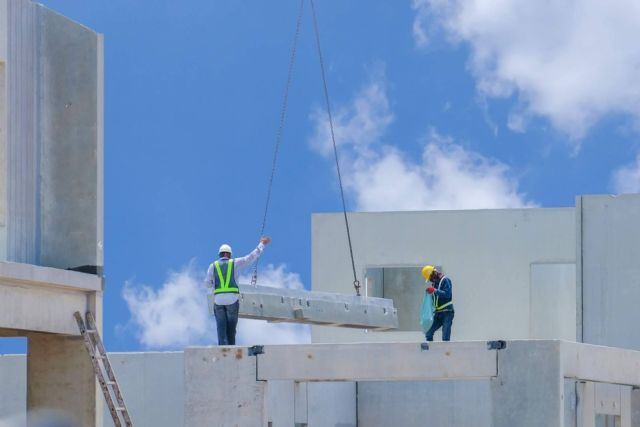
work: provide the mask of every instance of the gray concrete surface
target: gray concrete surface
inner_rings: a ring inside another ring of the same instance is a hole
[[[640,264],[637,257],[640,252],[640,194],[616,196],[584,196],[578,199],[578,225],[582,243],[577,249],[578,257],[581,261],[579,289],[582,289],[582,298],[583,342],[640,350],[640,311],[637,306],[640,299]]]
[[[394,426],[411,427],[436,426],[457,427],[480,426],[491,426],[491,400],[489,379],[468,381],[400,382],[358,382],[358,427]]]
[[[90,358],[87,354],[82,337],[68,337],[56,334],[49,334],[29,333],[28,338],[27,369],[27,412],[43,409],[60,411],[67,414],[82,426],[102,426],[101,401],[101,395],[97,392],[96,381]]]
[[[0,99],[3,106],[0,112],[0,233],[0,260],[63,268],[91,265],[103,267],[103,179],[102,175],[103,139],[102,104],[103,100],[102,36],[42,6],[27,0],[0,0],[0,81]]]
[[[308,324],[320,324],[354,328],[367,328],[377,330],[395,329],[398,325],[397,311],[394,307],[392,300],[372,297],[307,291],[303,289],[287,289],[254,285],[240,285],[240,300],[239,317],[244,318],[281,322]],[[208,299],[210,313],[213,315],[214,305],[214,295],[210,293]]]
[[[540,313],[531,313],[531,264],[574,264],[576,256],[576,220],[574,208],[547,209],[522,209],[370,213],[351,213],[350,220],[357,271],[362,281],[366,269],[381,268],[419,267],[427,263],[440,265],[453,281],[454,302],[456,310],[452,336],[453,340],[529,339],[532,332],[532,319],[548,316],[547,306],[536,306],[544,310]],[[353,293],[351,282],[351,269],[342,216],[338,214],[313,214],[312,219],[312,287],[314,291]],[[422,340],[423,336],[419,330],[419,318],[415,318],[415,331],[364,332],[317,326],[312,327],[312,342],[411,341]],[[575,323],[576,313],[566,310],[554,314],[562,324]],[[416,299],[421,300],[424,282],[417,276],[415,285]],[[396,302],[396,307],[401,314],[407,307]],[[567,283],[569,293],[575,288],[575,283]],[[415,300],[408,299],[415,309]]]
[[[428,350],[423,350],[420,343],[408,343],[311,344],[264,346],[264,353],[258,355],[257,380],[336,381],[381,381],[462,379],[475,379],[488,378],[496,375],[497,350],[488,350],[486,342],[469,342],[431,343]]]
[[[109,353],[110,361],[115,372],[131,416],[136,426],[182,426],[184,422],[184,394],[185,390],[184,373],[184,357],[183,352],[146,352],[144,353]],[[109,427],[113,426],[113,422],[105,404],[103,412],[104,426]]]
[[[595,419],[600,413],[620,416],[623,427],[639,426],[640,399],[630,383],[640,381],[635,365],[640,361],[640,352],[635,351],[559,341],[509,341],[503,350],[483,350],[492,354],[496,368],[493,374],[480,379],[480,370],[466,380],[436,363],[427,368],[409,358],[393,367],[380,365],[379,381],[349,381],[361,376],[362,368],[350,378],[336,377],[336,366],[343,356],[330,360],[322,354],[323,345],[305,346],[305,357],[309,355],[319,363],[311,382],[298,382],[291,378],[260,381],[261,357],[249,356],[244,347],[220,347],[190,348],[184,353],[140,353],[110,354],[136,425],[166,427],[198,425],[279,425],[307,424],[312,427],[339,426],[407,426],[436,425],[444,427],[483,426],[564,426],[595,427]],[[25,413],[25,360],[23,356],[0,356],[0,378],[13,387],[0,391],[0,422],[6,415]],[[293,346],[264,346],[264,353],[279,357],[280,364],[305,366],[292,350],[290,359],[274,351]],[[357,353],[360,363],[373,372],[378,365],[378,359],[368,357],[367,349],[377,349],[380,343],[360,344],[365,350]],[[413,351],[404,343],[386,343],[390,358],[396,358],[396,349],[405,353]],[[480,343],[467,343],[466,351],[476,358]],[[440,343],[438,347],[462,350],[458,343]],[[289,371],[289,375],[298,372],[302,380],[309,378],[302,368]],[[412,381],[407,378],[440,378],[435,381]],[[450,357],[454,363],[458,355],[445,353],[434,358]],[[412,376],[404,375],[410,365],[416,371]],[[432,360],[426,351],[422,356],[427,361]],[[105,411],[105,425],[110,425]]]
[[[235,426],[260,426],[266,424],[265,398],[266,382],[256,381],[256,358],[248,355],[247,348],[237,347],[197,347],[186,349],[184,354],[185,374],[184,426],[189,427],[208,427],[214,425],[222,427]]]
[[[102,117],[102,36],[30,0],[0,0],[0,144],[0,334],[28,336],[27,389],[27,408],[33,416],[41,409],[62,411],[76,418],[81,425],[102,426],[102,406],[91,364],[83,344],[76,336],[78,331],[73,319],[74,311],[94,311],[98,328],[102,328],[102,242],[103,238]],[[64,270],[81,266],[93,266],[98,275],[87,275]]]

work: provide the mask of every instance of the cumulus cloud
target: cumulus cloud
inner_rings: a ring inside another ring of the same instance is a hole
[[[634,162],[619,168],[612,175],[612,188],[616,194],[636,193],[640,193],[640,154],[638,154]]]
[[[126,283],[122,293],[130,312],[130,319],[127,328],[132,328],[145,348],[166,349],[181,348],[188,345],[210,345],[217,342],[215,319],[209,315],[207,300],[207,289],[204,284],[204,275],[192,262],[179,271],[169,273],[164,283],[157,288],[131,281]],[[237,344],[242,345],[287,343],[309,342],[309,330],[306,326],[281,323],[268,323],[264,321],[240,319],[238,327]],[[285,265],[275,266],[269,263],[260,270],[259,285],[297,289],[303,288],[299,275],[288,271]],[[247,276],[241,276],[240,283],[249,283],[251,279]]]
[[[384,134],[395,118],[390,109],[383,76],[376,75],[355,97],[350,103],[337,109],[334,115],[336,138],[341,147],[343,178],[346,190],[354,196],[358,210],[369,211],[446,209],[503,208],[533,206],[518,189],[518,183],[507,165],[466,149],[451,138],[440,134],[433,128],[428,132],[421,157],[415,161],[398,148],[381,142]],[[326,116],[318,109],[310,114],[315,128],[310,143],[319,152],[328,156],[331,152],[331,142]]]
[[[443,30],[451,41],[466,43],[471,47],[470,69],[476,79],[478,91],[488,96],[499,97],[517,96],[517,106],[509,120],[509,127],[520,132],[530,116],[547,117],[555,127],[574,139],[580,139],[596,123],[609,114],[629,115],[636,122],[640,117],[640,43],[640,3],[635,0],[572,0],[531,1],[527,0],[412,0],[416,13],[413,28],[415,42],[419,47],[427,44],[429,31]]]

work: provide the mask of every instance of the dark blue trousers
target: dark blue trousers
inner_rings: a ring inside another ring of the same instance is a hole
[[[236,328],[238,323],[239,301],[237,301],[230,305],[220,305],[214,304],[214,313],[217,325],[218,345],[235,345]]]
[[[434,313],[434,320],[432,325],[430,329],[425,333],[427,341],[433,341],[433,336],[436,331],[442,326],[442,341],[450,341],[451,331],[452,324],[454,316],[454,311],[442,311]]]

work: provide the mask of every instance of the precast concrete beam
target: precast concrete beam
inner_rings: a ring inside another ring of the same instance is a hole
[[[420,381],[454,379],[478,379],[495,377],[497,373],[497,350],[489,350],[486,342],[439,342],[429,343],[428,350],[423,349],[422,343],[368,343],[344,344],[275,345],[263,347],[263,353],[257,355],[257,380],[330,381]]]
[[[68,335],[80,335],[73,316],[74,311],[84,312],[90,309],[100,318],[101,312],[95,306],[102,289],[102,279],[94,275],[65,270],[18,263],[0,262],[0,300],[4,306],[0,313],[0,330],[31,331],[63,334]]]
[[[263,286],[241,285],[239,317],[264,320],[275,322],[284,322],[379,330],[394,329],[398,327],[397,311],[393,305],[393,301],[389,299],[330,293],[278,288]],[[214,296],[209,294],[209,304],[211,313],[213,313]]]
[[[629,350],[625,349],[562,341],[560,347],[562,358],[563,375],[567,378],[574,378],[579,380],[619,384],[640,387],[640,351]]]

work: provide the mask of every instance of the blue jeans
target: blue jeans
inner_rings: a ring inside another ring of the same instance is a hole
[[[433,336],[436,331],[442,326],[442,341],[450,341],[451,331],[452,324],[454,316],[454,311],[442,311],[434,313],[434,320],[432,325],[430,329],[425,333],[427,341],[433,341]]]
[[[217,325],[218,345],[235,345],[236,328],[238,321],[239,301],[237,301],[230,305],[220,305],[214,304],[214,313]]]

